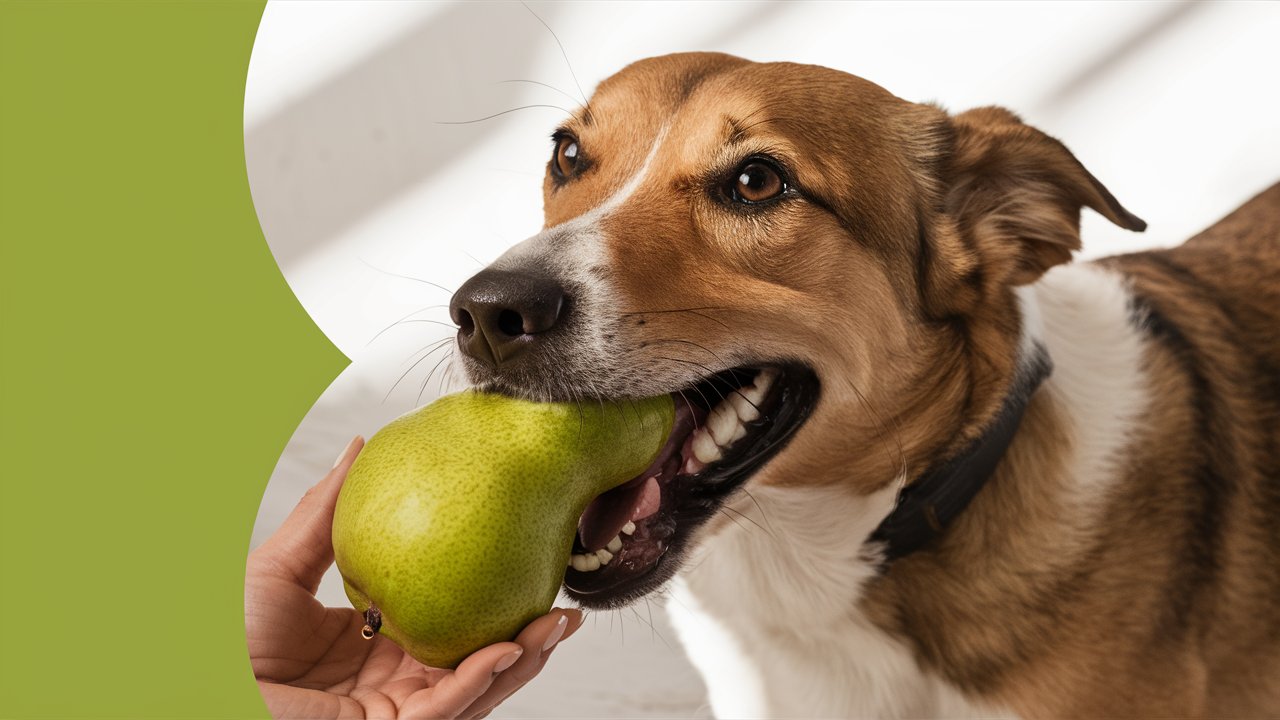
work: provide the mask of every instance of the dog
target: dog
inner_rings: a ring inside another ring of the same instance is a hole
[[[653,592],[666,594],[680,638],[707,683],[712,709],[720,717],[1276,717],[1280,700],[1280,184],[1180,247],[1071,265],[1085,206],[1129,231],[1146,228],[1061,143],[997,106],[956,113],[899,99],[871,82],[830,68],[755,62],[711,52],[643,59],[613,76],[556,132],[543,186],[546,225],[462,285],[449,305],[466,374],[480,388],[538,400],[617,403],[671,392],[678,407],[672,435],[649,471],[594,500],[582,515],[564,590],[587,608],[618,607]]]

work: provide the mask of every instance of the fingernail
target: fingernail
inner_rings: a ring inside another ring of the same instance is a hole
[[[494,667],[493,674],[497,674],[502,672],[511,667],[519,658],[523,654],[523,649],[517,649],[502,657]]]
[[[556,644],[563,636],[567,627],[567,615],[561,615],[554,630],[544,643],[542,647],[542,652],[546,652]]]
[[[351,452],[356,444],[361,439],[358,434],[346,446],[333,463],[332,468],[338,467]]]

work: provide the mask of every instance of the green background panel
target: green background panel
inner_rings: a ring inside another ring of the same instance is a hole
[[[3,497],[0,503],[0,717],[241,718],[266,716],[247,662],[243,633],[243,571],[252,524],[269,473],[298,421],[347,361],[314,326],[285,283],[261,235],[245,176],[242,122],[245,77],[262,2],[146,3],[6,2],[0,5],[0,204],[0,450]]]

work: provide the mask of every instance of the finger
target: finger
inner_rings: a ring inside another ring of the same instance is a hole
[[[255,553],[251,561],[265,561],[272,567],[286,573],[311,592],[315,592],[324,573],[333,562],[333,555],[331,534],[334,508],[338,494],[351,466],[364,444],[364,440],[358,436],[349,443],[332,468],[320,482],[307,491],[279,529]]]
[[[519,668],[513,666],[512,670],[497,677],[490,689],[468,708],[461,717],[480,718],[488,714],[540,673],[554,651],[563,641],[574,634],[582,626],[584,619],[580,611],[566,611],[568,617],[564,634],[557,641],[555,629],[544,637],[542,632],[530,635],[529,641],[542,643],[539,647],[544,648],[539,654],[535,663]]]
[[[432,687],[418,692],[407,701],[402,709],[402,717],[456,718],[479,697],[487,691],[496,676],[515,662],[525,650],[515,643],[505,642],[486,647],[470,655],[452,672],[446,675]]]
[[[537,676],[558,644],[572,635],[581,627],[584,618],[582,612],[575,609],[565,610],[557,609],[528,625],[516,640],[525,650],[520,659],[507,670],[498,676],[487,691],[473,703],[461,717],[478,717],[486,713]]]
[[[565,633],[560,639],[556,646],[573,636],[581,628],[585,621],[584,613],[580,610],[576,609],[565,610],[569,615],[568,627]]]

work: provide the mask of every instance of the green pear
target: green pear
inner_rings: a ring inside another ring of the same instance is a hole
[[[552,606],[568,563],[579,517],[594,497],[639,475],[656,458],[672,428],[675,406],[668,395],[627,403],[542,403],[471,391],[444,397],[385,426],[370,439],[351,469],[337,501],[332,533],[335,556],[350,601],[367,618],[366,637],[380,631],[424,665],[452,669],[470,653],[491,643],[509,640]]]

